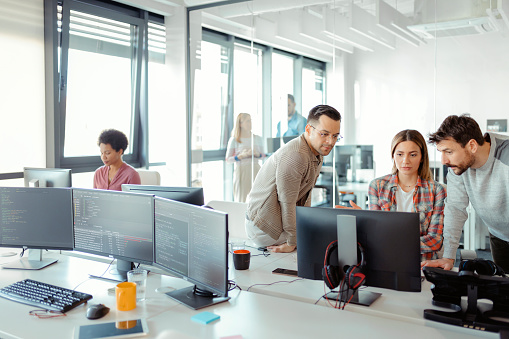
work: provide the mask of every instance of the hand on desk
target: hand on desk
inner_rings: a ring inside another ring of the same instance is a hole
[[[453,268],[454,264],[454,259],[444,258],[440,259],[422,261],[421,264],[421,270],[424,266],[433,267],[437,267],[442,268],[446,270],[450,270]]]
[[[289,253],[295,250],[296,246],[291,246],[286,243],[276,246],[267,246],[267,249],[273,252],[278,253]]]
[[[344,209],[362,209],[361,207],[356,204],[356,203],[351,200],[349,202],[351,206],[351,207],[344,206],[340,205],[336,205],[335,208]]]

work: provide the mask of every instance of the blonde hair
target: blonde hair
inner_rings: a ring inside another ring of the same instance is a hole
[[[241,121],[243,118],[244,117],[250,117],[250,114],[246,113],[239,113],[235,121],[234,127],[232,131],[232,135],[234,138],[238,143],[242,143],[240,135],[241,135]]]
[[[394,158],[394,154],[397,146],[402,142],[407,141],[411,141],[415,143],[420,149],[421,153],[421,162],[418,170],[418,174],[421,179],[426,181],[431,180],[431,172],[429,166],[429,159],[427,147],[426,143],[422,135],[418,131],[414,130],[408,130],[408,129],[400,132],[395,135],[392,141],[391,146],[391,158]],[[392,174],[396,174],[399,172],[394,161],[393,163]]]

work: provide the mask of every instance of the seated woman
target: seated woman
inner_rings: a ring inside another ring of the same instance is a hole
[[[136,170],[121,159],[128,144],[127,136],[119,130],[109,129],[103,131],[100,135],[98,141],[98,146],[100,147],[101,159],[105,165],[95,170],[93,187],[99,189],[114,190],[121,191],[121,184],[141,184],[140,177]]]
[[[429,164],[428,150],[423,136],[417,130],[402,130],[392,139],[391,154],[393,161],[393,169],[391,174],[372,180],[369,186],[369,210],[375,210],[409,212],[418,212],[420,219],[420,244],[422,260],[436,259],[443,242],[443,213],[446,194],[445,188],[439,183],[432,179]],[[352,207],[360,209],[356,204],[350,201]]]

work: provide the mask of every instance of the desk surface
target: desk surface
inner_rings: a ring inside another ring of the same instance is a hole
[[[150,273],[147,283],[147,300],[139,304],[135,310],[124,312],[115,310],[115,295],[107,291],[116,285],[112,282],[88,278],[88,273],[107,268],[107,264],[56,253],[44,255],[60,259],[57,263],[40,271],[0,270],[0,287],[5,286],[19,280],[29,278],[89,293],[95,296],[90,303],[103,303],[112,309],[108,315],[98,320],[89,320],[85,318],[86,307],[80,306],[68,312],[66,317],[46,319],[39,319],[28,314],[34,307],[14,302],[0,298],[1,321],[0,338],[71,338],[75,326],[104,322],[133,319],[142,317],[147,319],[150,332],[148,338],[220,338],[225,336],[240,335],[244,338],[277,337],[307,338],[338,333],[363,337],[408,337],[410,332],[413,338],[448,338],[460,335],[464,338],[484,337],[497,338],[496,333],[484,333],[422,320],[422,310],[428,306],[407,306],[406,310],[419,309],[421,321],[411,320],[413,315],[405,319],[403,314],[391,311],[391,307],[417,303],[421,298],[419,293],[413,294],[384,290],[384,299],[361,311],[361,306],[349,307],[344,311],[312,304],[323,294],[323,282],[306,280],[267,286],[258,286],[230,292],[231,301],[196,311],[179,304],[156,290],[161,287],[181,288],[189,285],[183,280],[155,273]],[[255,256],[250,270],[229,272],[241,286],[248,287],[258,283],[269,283],[280,280],[293,280],[269,273],[275,267],[295,268],[296,262],[296,254],[272,254],[267,257]],[[190,320],[192,316],[203,311],[213,312],[221,316],[220,320],[207,325],[198,324]],[[0,258],[1,264],[18,258]],[[300,295],[301,300],[297,301],[296,295]],[[426,294],[422,299],[430,299]]]

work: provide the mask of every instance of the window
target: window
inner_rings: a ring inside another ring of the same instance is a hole
[[[294,58],[280,53],[272,53],[272,75],[271,79],[272,83],[272,136],[278,136],[278,125],[282,135],[288,130],[288,94],[294,95]],[[295,98],[295,102],[301,99],[299,98]]]
[[[166,85],[170,75],[165,64],[166,46],[166,37],[164,25],[157,23],[149,22],[148,27],[148,54],[149,58],[148,67],[148,91],[149,149],[149,161],[151,165],[160,164],[164,164],[168,156],[168,145],[162,141],[167,139],[168,129],[171,120],[168,116],[172,111],[168,109],[167,94],[169,90]]]
[[[137,75],[137,56],[136,52],[140,32],[138,25],[104,18],[77,11],[71,10],[70,15],[68,60],[67,66],[65,126],[64,157],[91,156],[98,154],[96,140],[103,129],[114,128],[122,131],[127,135],[129,140],[133,141],[133,123],[134,112],[132,103],[137,101],[134,95],[134,81]],[[132,142],[124,154],[132,153]]]
[[[157,64],[164,64],[164,54],[165,48],[163,18],[125,5],[95,0],[80,1],[66,0],[51,0],[57,13],[52,26],[56,34],[46,33],[46,39],[53,42],[47,45],[52,46],[58,59],[58,67],[54,70],[55,110],[55,167],[73,168],[73,172],[91,171],[101,165],[97,143],[97,138],[102,130],[112,128],[120,130],[126,134],[129,140],[129,146],[124,155],[124,160],[134,166],[148,165],[148,142],[143,142],[143,136],[148,135],[148,106],[155,111],[154,116],[158,116],[157,112],[161,105],[157,101],[157,94],[148,95],[148,72],[152,86],[157,87]],[[147,72],[149,60],[151,67]]]
[[[261,147],[266,148],[266,138],[276,136],[278,121],[283,120],[282,128],[286,131],[288,123],[288,94],[300,93],[295,99],[297,104],[296,109],[300,117],[300,105],[319,104],[323,103],[324,83],[324,63],[280,51],[275,52],[269,47],[203,28],[200,49],[196,56],[196,68],[190,71],[195,73],[193,95],[192,130],[191,136],[193,159],[191,170],[192,186],[203,186],[207,201],[214,200],[233,200],[233,190],[236,185],[235,169],[239,170],[238,163],[226,163],[225,158],[228,141],[231,137],[233,127],[239,113],[247,113],[251,115],[251,129],[254,134],[263,138]],[[301,78],[298,72],[304,72],[301,84]],[[255,162],[261,165],[263,158]],[[253,174],[256,166],[252,165]],[[304,84],[304,77],[308,83]]]
[[[323,63],[316,62],[308,59],[305,59],[302,71],[302,115],[306,117],[308,112],[317,105],[324,103],[324,90],[325,86],[324,67]]]

